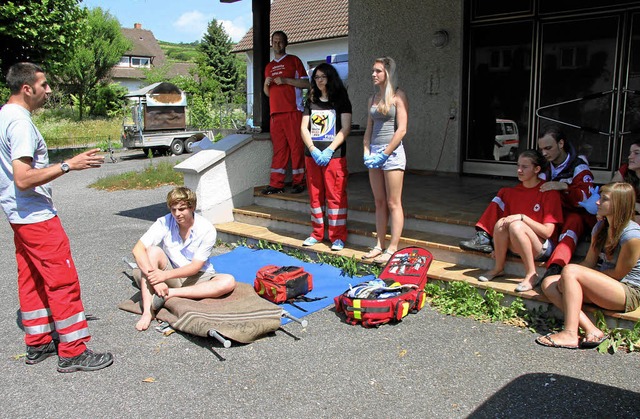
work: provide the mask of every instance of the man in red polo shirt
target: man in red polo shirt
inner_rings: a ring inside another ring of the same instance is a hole
[[[293,177],[291,193],[301,193],[305,190],[304,169],[304,146],[301,136],[301,123],[303,107],[302,98],[302,89],[309,89],[308,77],[303,64],[297,56],[286,54],[286,48],[288,44],[287,35],[281,31],[275,31],[272,36],[272,46],[274,53],[274,59],[265,67],[265,80],[263,88],[264,93],[269,97],[271,122],[270,127],[271,138],[273,145],[273,153],[269,185],[262,190],[262,194],[272,194],[284,192],[285,170],[290,157]]]

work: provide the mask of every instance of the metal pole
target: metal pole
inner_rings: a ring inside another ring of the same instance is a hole
[[[231,345],[231,341],[226,339],[218,333],[213,329],[209,329],[208,334],[209,336],[214,338],[221,343],[224,347],[225,348],[229,348]]]

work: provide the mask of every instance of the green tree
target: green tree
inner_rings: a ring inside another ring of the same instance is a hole
[[[78,6],[81,0],[5,0],[0,2],[0,67],[2,71],[0,78],[4,79],[4,75],[10,66],[17,62],[24,61],[30,61],[40,64],[50,72],[56,72],[60,64],[65,62],[70,52],[74,50],[74,45],[81,33],[82,23],[85,19],[85,9]]]
[[[74,95],[77,100],[79,109],[79,119],[82,119],[86,105],[92,108],[91,103],[86,103],[93,90],[106,81],[113,66],[118,63],[124,53],[132,47],[131,42],[122,35],[118,20],[110,14],[100,8],[89,10],[86,22],[86,29],[82,38],[58,77],[61,86],[70,94]]]
[[[239,77],[238,68],[235,55],[231,53],[232,47],[231,39],[224,29],[221,23],[219,23],[214,19],[209,23],[207,31],[198,47],[199,51],[202,53],[197,62],[198,66],[198,74],[201,80],[211,79],[215,80],[227,100],[231,100],[237,90]]]

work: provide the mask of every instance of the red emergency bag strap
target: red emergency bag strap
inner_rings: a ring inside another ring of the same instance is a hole
[[[414,304],[413,300],[402,299],[398,299],[395,305],[394,310],[394,319],[398,321],[402,320],[406,316],[408,315],[410,311]]]
[[[416,313],[422,309],[426,303],[426,292],[423,290],[418,290],[415,301],[414,305],[412,308],[412,313]]]

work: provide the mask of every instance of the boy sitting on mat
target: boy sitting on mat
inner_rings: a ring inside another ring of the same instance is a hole
[[[140,271],[134,273],[134,278],[139,279],[142,298],[143,315],[134,327],[141,332],[148,328],[157,311],[162,307],[167,299],[174,297],[197,299],[218,297],[230,293],[236,287],[233,275],[216,273],[213,266],[208,260],[216,241],[216,230],[209,221],[195,212],[197,199],[193,191],[185,187],[176,187],[167,194],[167,205],[171,213],[158,219],[141,238],[136,244],[132,251]]]

